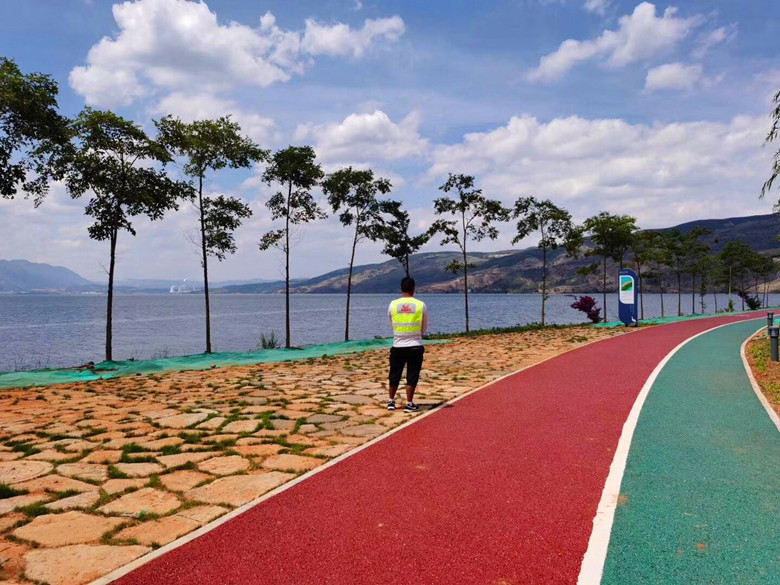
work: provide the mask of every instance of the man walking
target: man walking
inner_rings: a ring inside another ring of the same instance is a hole
[[[422,338],[428,327],[428,317],[426,305],[421,301],[414,298],[415,282],[411,277],[404,277],[401,282],[402,297],[391,302],[388,311],[388,316],[394,335],[394,341],[390,353],[389,390],[388,410],[396,410],[395,397],[402,375],[404,367],[406,367],[406,399],[405,412],[416,412],[420,409],[413,401],[415,391],[418,383],[423,360],[424,350]]]

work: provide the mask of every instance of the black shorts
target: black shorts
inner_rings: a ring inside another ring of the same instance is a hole
[[[418,383],[423,362],[424,350],[424,346],[415,346],[413,347],[392,347],[390,351],[390,361],[389,382],[390,386],[395,387],[399,385],[404,367],[406,365],[406,382],[408,386],[416,387]]]

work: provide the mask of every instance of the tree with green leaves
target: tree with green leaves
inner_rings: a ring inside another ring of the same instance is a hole
[[[775,141],[780,134],[780,90],[774,96],[773,100],[775,105],[771,115],[772,125],[768,134],[765,140],[765,145]],[[773,167],[772,172],[768,180],[763,184],[760,196],[762,198],[770,191],[775,181],[780,174],[780,148],[775,153],[773,159]],[[780,202],[775,205],[776,210],[780,206]]]
[[[199,242],[204,283],[206,326],[206,353],[212,353],[208,268],[208,257],[213,256],[220,260],[236,250],[232,232],[240,225],[242,220],[251,215],[251,210],[238,198],[222,196],[216,197],[204,195],[204,185],[207,173],[227,168],[250,168],[254,163],[268,160],[269,153],[247,137],[242,136],[240,126],[227,116],[212,120],[197,120],[188,124],[170,115],[155,122],[161,140],[174,155],[184,159],[183,172],[196,182],[195,206],[198,212],[200,233]]]
[[[334,213],[338,215],[340,223],[346,227],[354,227],[347,284],[347,304],[346,308],[345,341],[349,341],[350,304],[353,269],[356,249],[359,242],[365,239],[376,241],[382,237],[384,225],[382,214],[383,204],[377,196],[389,193],[392,187],[389,180],[382,178],[375,178],[372,169],[359,170],[348,167],[328,175],[322,182],[322,188]]]
[[[58,89],[57,83],[48,75],[37,73],[24,74],[13,60],[0,57],[0,197],[12,200],[20,190],[27,196],[32,196],[36,207],[40,204],[48,189],[49,179],[58,178],[63,167],[53,159],[70,140],[68,120],[59,114],[57,101]]]
[[[490,199],[484,196],[481,189],[475,188],[475,177],[468,175],[450,173],[446,182],[438,188],[445,193],[455,192],[455,198],[445,197],[438,198],[433,202],[436,215],[453,215],[456,219],[439,219],[431,226],[432,233],[440,233],[444,236],[440,245],[454,244],[458,246],[462,255],[462,260],[453,260],[446,268],[455,275],[463,272],[465,303],[465,322],[466,332],[469,332],[468,269],[475,266],[468,262],[468,241],[480,241],[486,238],[494,240],[498,237],[498,231],[494,223],[508,221],[510,216],[510,210],[504,208],[499,201]]]
[[[658,258],[661,236],[659,232],[652,230],[646,230],[635,233],[630,245],[630,249],[633,259],[633,263],[636,268],[638,279],[640,298],[640,319],[644,319],[644,314],[643,291],[644,285],[643,276],[644,278],[643,269]]]
[[[172,160],[165,147],[148,137],[141,127],[111,112],[85,108],[72,124],[74,142],[60,162],[64,171],[66,186],[72,197],[77,198],[88,192],[92,195],[85,212],[95,220],[88,230],[90,238],[99,241],[108,241],[110,246],[105,352],[107,361],[112,360],[112,315],[117,243],[119,232],[124,231],[137,235],[130,219],[136,216],[145,216],[152,220],[160,220],[167,211],[177,209],[179,199],[192,196],[191,187],[186,183],[171,180],[162,167]]]
[[[411,276],[410,257],[429,241],[433,235],[429,230],[412,237],[409,232],[410,226],[410,217],[407,211],[403,209],[402,203],[398,201],[383,201],[382,206],[382,211],[385,215],[380,239],[385,243],[382,253],[399,261],[407,277]]]
[[[757,297],[761,294],[762,306],[767,306],[767,290],[768,282],[776,277],[777,269],[774,260],[752,249],[750,261],[750,269],[754,276],[754,289]],[[763,283],[763,289],[761,288]]]
[[[733,305],[732,292],[733,288],[732,284],[735,280],[740,280],[743,273],[746,268],[745,263],[750,251],[750,247],[740,241],[732,241],[725,244],[718,257],[726,277],[728,295],[729,299],[729,310],[733,312]]]
[[[320,165],[315,162],[316,154],[313,148],[309,146],[296,147],[290,146],[274,153],[263,175],[264,180],[268,185],[280,184],[283,189],[273,194],[266,204],[272,215],[273,220],[284,219],[284,227],[272,230],[263,235],[259,245],[260,251],[275,247],[281,249],[285,256],[285,348],[291,348],[290,304],[290,266],[291,230],[298,225],[320,219],[324,219],[326,215],[317,204],[312,195],[311,190],[322,179],[323,175]]]
[[[541,325],[545,324],[545,309],[547,297],[547,281],[548,273],[547,260],[548,250],[555,250],[570,241],[574,227],[570,213],[564,209],[557,206],[548,199],[542,200],[531,196],[520,198],[516,201],[512,215],[517,221],[517,232],[513,240],[514,245],[534,232],[538,232],[540,236],[538,246],[542,251],[542,286]]]
[[[707,259],[712,248],[700,239],[711,234],[710,230],[702,226],[698,226],[683,236],[683,240],[685,244],[687,266],[686,271],[691,277],[692,310],[691,313],[695,315],[696,277],[704,278],[704,274],[708,265]]]
[[[607,260],[612,259],[622,269],[624,256],[630,247],[633,239],[633,233],[637,230],[636,219],[627,215],[616,215],[605,212],[600,213],[585,220],[582,229],[583,234],[590,238],[594,248],[587,249],[585,257],[597,256],[602,258],[601,262],[603,266],[602,289],[603,297],[604,321],[607,322],[607,307],[606,302]],[[584,268],[592,273],[598,268],[599,262]]]
[[[678,308],[678,316],[682,316],[681,293],[682,295],[682,275],[687,271],[687,253],[685,240],[683,235],[678,229],[674,229],[663,232],[665,256],[664,261],[676,278],[677,284]]]

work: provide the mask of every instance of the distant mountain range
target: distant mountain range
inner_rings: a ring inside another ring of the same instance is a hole
[[[106,291],[106,284],[90,281],[67,268],[43,263],[35,263],[24,260],[0,260],[0,293],[100,293]],[[157,279],[126,279],[116,281],[115,290],[119,293],[134,293],[159,294],[172,292],[194,292],[201,291],[203,286],[201,281]],[[219,289],[223,287],[268,282],[258,279],[250,280],[232,280],[217,282],[211,286]]]
[[[65,267],[30,262],[25,260],[0,260],[0,291],[13,292],[22,292],[56,290],[90,286],[91,282]]]
[[[541,250],[534,248],[469,254],[469,261],[477,266],[470,270],[469,288],[476,292],[495,293],[518,292],[537,292],[541,278]],[[105,284],[91,282],[67,268],[34,263],[23,260],[0,260],[0,292],[104,292]],[[697,226],[704,226],[713,233],[705,239],[716,253],[729,241],[741,241],[767,256],[780,256],[780,219],[774,214],[744,217],[693,221],[675,227],[685,233]],[[462,279],[445,270],[446,265],[460,254],[452,251],[439,251],[414,255],[411,260],[411,270],[421,293],[459,292],[462,288]],[[585,277],[576,274],[576,269],[589,263],[591,259],[568,259],[561,249],[547,254],[550,265],[549,287],[551,292],[564,292],[601,290],[600,276],[596,275]],[[395,293],[404,274],[396,259],[380,263],[356,266],[353,272],[353,293]],[[168,293],[172,287],[182,292],[192,292],[202,289],[201,282],[157,279],[130,279],[117,282],[117,293]],[[292,290],[297,293],[342,293],[346,291],[348,270],[344,268],[312,278],[292,281]],[[284,281],[219,281],[212,285],[212,290],[219,294],[283,293]],[[610,270],[612,282],[616,280],[616,270]],[[774,287],[780,290],[780,283],[776,282]]]
[[[534,248],[482,253],[470,253],[468,259],[476,267],[469,270],[469,287],[471,291],[487,293],[537,292],[540,286],[542,269],[541,250]],[[693,221],[675,227],[685,234],[697,226],[706,227],[712,232],[705,240],[716,254],[730,241],[741,241],[767,256],[780,256],[780,243],[777,239],[780,229],[780,219],[774,214],[735,218]],[[421,293],[448,293],[462,291],[462,277],[456,277],[444,268],[455,258],[460,258],[459,253],[450,251],[415,254],[411,260],[411,271]],[[550,292],[601,291],[601,280],[598,274],[585,277],[577,274],[577,268],[593,262],[592,258],[568,259],[562,249],[548,253]],[[358,266],[353,270],[353,293],[395,293],[404,274],[399,263],[395,259],[381,263]],[[341,293],[346,291],[348,269],[341,269],[314,278],[293,283],[292,290],[298,293]],[[284,282],[269,282],[225,287],[218,291],[226,293],[278,293],[284,290]],[[610,282],[615,284],[617,269],[610,270]]]

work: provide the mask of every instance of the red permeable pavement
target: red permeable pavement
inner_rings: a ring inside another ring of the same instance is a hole
[[[689,337],[719,324],[757,316],[749,315],[688,321],[645,329],[580,348],[518,373],[450,405],[262,503],[204,535],[148,563],[116,582],[122,585],[385,584],[482,584],[575,583],[587,545],[593,520],[624,421],[649,374],[670,350]]]

